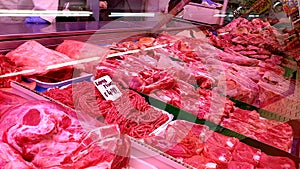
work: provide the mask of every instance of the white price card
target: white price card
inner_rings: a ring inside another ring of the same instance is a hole
[[[113,101],[119,98],[122,94],[119,89],[118,89],[116,85],[114,85],[112,79],[107,75],[102,77],[101,77],[95,80],[94,79],[94,84],[100,92],[105,99],[107,100],[111,100]]]

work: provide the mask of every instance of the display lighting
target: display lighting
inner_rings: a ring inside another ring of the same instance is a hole
[[[66,17],[85,16],[89,16],[93,13],[89,11],[71,11],[65,10],[61,11],[57,10],[6,10],[0,9],[0,16],[5,17],[9,16],[20,17],[38,16],[62,16]]]

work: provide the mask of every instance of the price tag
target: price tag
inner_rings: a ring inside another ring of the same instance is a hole
[[[100,92],[105,99],[107,100],[111,100],[113,101],[119,98],[122,94],[119,89],[118,89],[116,85],[114,85],[112,79],[107,75],[105,76],[104,76],[95,80],[94,79],[94,84]]]
[[[272,3],[271,0],[258,0],[253,6],[253,8],[252,6],[254,12],[258,14],[260,14],[264,12],[270,8]]]

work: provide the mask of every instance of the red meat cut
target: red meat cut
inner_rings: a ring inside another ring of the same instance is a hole
[[[258,164],[260,160],[261,152],[261,150],[251,147],[250,146],[245,144],[241,142],[239,142],[235,147],[235,148],[232,154],[233,155],[232,159],[233,161],[237,161],[246,162],[251,164],[255,166],[255,168]]]
[[[0,55],[0,75],[4,75],[9,73],[18,72],[19,69],[18,68],[11,60],[6,57],[2,55]],[[0,88],[6,87],[10,87],[10,82],[13,81],[21,82],[22,80],[20,75],[17,75],[13,76],[4,78],[0,78]]]
[[[1,119],[0,124],[1,129],[0,136],[3,140],[13,148],[18,151],[25,160],[30,162],[39,168],[49,168],[53,167],[72,168],[83,168],[95,166],[102,167],[120,168],[128,166],[128,156],[130,144],[128,138],[120,137],[118,126],[104,126],[100,123],[95,123],[93,131],[89,131],[83,128],[82,123],[77,120],[74,112],[54,103],[46,101],[31,101],[7,110]]]
[[[269,156],[262,152],[260,160],[258,167],[258,169],[295,169],[296,167],[294,162],[290,159],[286,157],[283,157]]]
[[[254,165],[251,164],[246,162],[232,161],[231,160],[228,164],[228,169],[255,169]]]
[[[50,65],[62,63],[70,61],[73,61],[69,57],[63,54],[45,47],[39,43],[35,41],[31,40],[26,42],[15,49],[6,54],[6,57],[10,59],[17,66],[22,70],[28,70],[34,69],[35,71],[27,74],[25,75],[30,75],[34,74],[50,76],[50,77],[57,81],[61,80],[65,80],[71,78],[72,76],[73,70],[71,66],[67,66],[50,70],[46,70],[46,67]],[[52,72],[57,72],[58,73],[54,73]]]
[[[36,169],[36,167],[32,164],[24,160],[20,154],[15,150],[12,148],[7,144],[0,141],[0,168],[7,169]]]

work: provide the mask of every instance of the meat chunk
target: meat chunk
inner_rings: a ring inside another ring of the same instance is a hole
[[[15,72],[18,72],[19,69],[11,60],[6,57],[2,55],[0,55],[0,75],[3,75]],[[0,88],[6,87],[10,87],[10,82],[13,81],[21,82],[22,80],[20,75],[15,75],[13,76],[1,78],[0,76]]]
[[[30,75],[44,75],[49,77],[47,78],[53,79],[57,81],[69,79],[72,77],[73,73],[73,67],[71,66],[67,66],[59,68],[54,68],[50,70],[47,69],[47,66],[72,61],[69,57],[63,54],[45,47],[39,43],[35,41],[31,40],[24,43],[14,50],[13,50],[6,54],[6,57],[10,59],[17,66],[22,70],[35,70],[32,72],[24,74],[27,76]]]
[[[265,155],[267,154],[263,153],[261,155],[260,161],[258,167],[260,169],[266,168],[271,169],[296,169],[295,163],[290,159],[286,157],[280,157]]]

